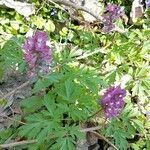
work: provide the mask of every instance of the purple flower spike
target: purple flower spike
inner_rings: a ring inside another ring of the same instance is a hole
[[[25,53],[24,57],[27,63],[29,68],[29,72],[28,73],[31,78],[36,76],[37,75],[39,71],[46,73],[48,73],[50,70],[50,65],[52,61],[52,52],[51,50],[46,44],[48,40],[48,36],[47,36],[46,32],[40,31],[36,31],[36,32],[32,37],[28,37],[25,42],[23,46],[24,51],[25,49]]]
[[[121,87],[119,86],[115,87],[111,87],[108,89],[107,90],[104,94],[101,101],[100,102],[104,109],[105,114],[107,118],[112,118],[117,117],[124,106],[124,98],[126,95],[126,91],[125,89],[121,89]]]
[[[115,4],[108,4],[104,13],[102,16],[103,18],[103,24],[104,26],[102,30],[104,31],[102,32],[108,33],[112,31],[113,31],[114,27],[115,29],[115,24],[114,24],[117,20],[118,19],[122,16],[124,12],[123,11],[121,7]]]

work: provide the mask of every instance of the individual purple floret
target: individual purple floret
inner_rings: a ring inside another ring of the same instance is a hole
[[[111,87],[108,89],[107,90],[104,94],[101,101],[100,102],[104,109],[105,114],[107,118],[112,118],[117,117],[124,106],[124,98],[126,95],[126,91],[125,89],[121,89],[120,85],[116,87]]]
[[[52,61],[52,54],[51,50],[46,44],[48,40],[48,36],[47,36],[46,32],[40,31],[36,31],[34,35],[32,37],[28,37],[25,42],[23,46],[23,47],[25,51],[25,56],[24,54],[25,59],[28,64],[29,70],[29,76],[31,77],[35,77],[38,73],[39,71],[43,72],[47,72],[46,73],[50,71],[50,67],[49,67]]]
[[[102,14],[103,20],[103,24],[104,26],[102,30],[104,31],[102,32],[108,33],[112,31],[115,27],[115,24],[114,24],[117,20],[118,19],[122,16],[124,12],[123,11],[122,7],[119,6],[115,4],[108,4],[103,15]]]

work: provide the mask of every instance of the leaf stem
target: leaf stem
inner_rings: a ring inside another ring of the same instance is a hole
[[[102,109],[100,107],[100,109],[90,116],[87,118],[89,119],[97,115]]]

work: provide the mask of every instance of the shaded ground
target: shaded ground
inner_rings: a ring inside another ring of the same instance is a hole
[[[27,82],[27,79],[25,75],[16,73],[14,72],[9,72],[11,73],[7,73],[6,77],[2,83],[0,83],[0,95],[1,101],[3,101],[1,105],[0,106],[0,130],[2,130],[9,127],[12,123],[12,119],[10,118],[15,118],[16,115],[20,115],[21,114],[21,110],[19,104],[20,100],[21,100],[31,95],[31,87],[29,86],[24,86],[26,87],[19,89],[21,90],[17,90],[16,89],[21,85],[26,82]],[[17,92],[11,93],[11,92],[16,90]]]

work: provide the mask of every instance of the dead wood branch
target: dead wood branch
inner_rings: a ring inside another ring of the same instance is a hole
[[[95,13],[94,13],[90,10],[88,10],[90,9],[86,7],[78,4],[76,3],[74,3],[68,0],[47,0],[50,2],[54,4],[56,3],[57,4],[61,4],[66,6],[71,7],[76,10],[80,10],[85,12],[91,15],[95,18],[100,22],[104,22],[101,20],[103,20],[101,16],[99,15],[95,15]],[[117,26],[116,26],[114,30],[114,31],[118,32],[122,34],[126,32],[126,31],[122,29]]]
[[[100,139],[104,140],[105,141],[116,150],[119,150],[115,145],[102,135],[101,135],[98,133],[94,131],[89,131],[94,134]]]
[[[101,126],[95,126],[97,127],[92,127],[79,130],[82,132],[88,132],[98,130],[102,128]]]
[[[12,143],[4,144],[0,145],[0,149],[9,148],[10,148],[23,145],[32,144],[37,143],[37,140],[30,140],[26,141],[21,141]]]
[[[32,144],[37,143],[37,140],[29,140],[25,141],[21,141],[12,143],[4,144],[0,145],[0,149],[5,148],[10,148],[23,145]],[[91,132],[97,130],[101,128],[100,126],[95,126],[97,127],[92,127],[79,130],[82,132]]]
[[[94,17],[98,20],[101,21],[102,19],[102,17],[96,15],[87,8],[78,4],[71,2],[67,0],[49,0],[50,2],[54,2],[58,4],[63,4],[63,5],[71,7],[75,9],[76,10],[80,10],[88,13]]]

